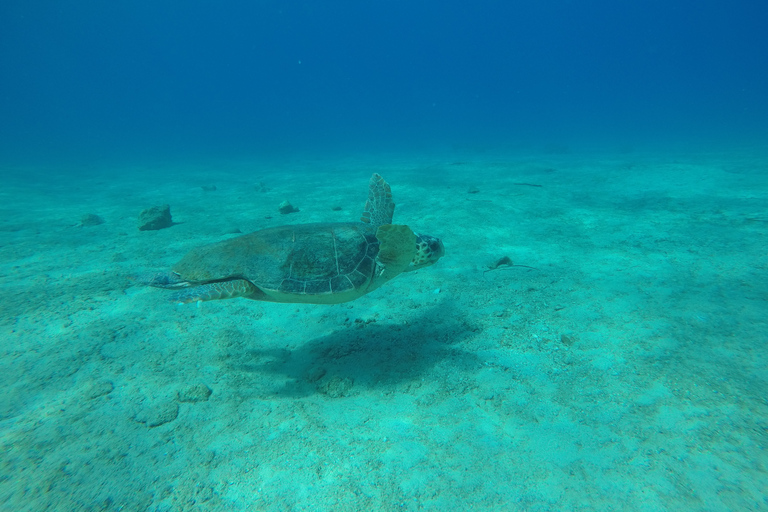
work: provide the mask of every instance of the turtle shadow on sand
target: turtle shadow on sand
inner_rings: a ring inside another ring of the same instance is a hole
[[[424,306],[423,312],[414,318],[410,316],[407,324],[390,321],[379,323],[345,324],[329,335],[310,340],[295,350],[250,350],[239,355],[238,359],[229,363],[232,370],[246,373],[274,375],[271,380],[284,384],[270,390],[262,390],[269,394],[279,396],[306,396],[320,392],[332,397],[354,395],[361,389],[386,388],[418,380],[440,363],[448,362],[454,370],[469,370],[482,365],[476,355],[456,346],[479,332],[479,328],[471,324],[451,302],[446,301],[432,306]]]

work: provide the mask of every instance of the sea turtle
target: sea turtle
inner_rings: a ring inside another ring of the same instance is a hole
[[[297,224],[270,228],[196,248],[187,253],[169,272],[156,273],[138,280],[150,286],[180,290],[171,297],[172,302],[183,303],[241,297],[255,300],[288,303],[334,304],[350,301],[372,291],[402,272],[414,270],[433,264],[445,253],[440,238],[414,233],[408,226],[392,224],[394,208],[390,187],[379,174],[373,174],[370,180],[368,198],[360,222]]]

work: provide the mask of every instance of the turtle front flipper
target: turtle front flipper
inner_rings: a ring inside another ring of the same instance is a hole
[[[189,303],[201,301],[205,301],[227,299],[241,297],[250,297],[254,295],[259,294],[260,290],[248,280],[242,279],[230,280],[189,287],[172,295],[169,300],[174,303]]]
[[[416,253],[416,245],[417,237],[408,226],[387,224],[379,227],[376,233],[376,238],[380,241],[380,246],[376,261],[377,271],[369,287],[369,291],[379,287],[385,282],[393,278],[404,271],[410,264]]]
[[[365,223],[369,223],[376,227],[392,223],[393,215],[395,207],[392,197],[391,189],[388,183],[378,174],[374,173],[369,182],[369,196],[360,220]]]

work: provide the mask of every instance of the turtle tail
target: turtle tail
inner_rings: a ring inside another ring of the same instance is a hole
[[[248,280],[240,279],[235,280],[223,281],[187,288],[172,295],[169,300],[174,303],[188,303],[204,301],[227,299],[239,297],[249,297],[260,290]]]

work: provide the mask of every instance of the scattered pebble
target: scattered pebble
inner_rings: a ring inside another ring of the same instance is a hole
[[[504,266],[513,266],[513,261],[508,256],[504,256],[486,266],[492,270],[497,269]]]
[[[168,204],[160,206],[155,206],[144,210],[140,213],[138,221],[138,229],[142,231],[149,230],[157,230],[173,226],[170,208]]]
[[[347,395],[352,388],[354,383],[353,378],[334,376],[318,384],[317,387],[318,391],[332,398],[339,398]]]
[[[80,227],[86,227],[99,225],[104,223],[103,218],[95,214],[90,213],[82,216],[80,222]]]
[[[289,201],[285,200],[280,204],[278,209],[281,214],[286,214],[293,213],[301,211],[300,210],[294,207]]]
[[[204,384],[201,383],[185,387],[177,393],[178,400],[181,402],[193,403],[207,401],[212,394],[212,390]]]
[[[111,381],[107,380],[99,380],[90,382],[84,387],[83,392],[84,397],[89,400],[97,398],[106,395],[110,393],[114,390],[114,385]]]
[[[177,402],[170,400],[166,400],[156,402],[140,408],[134,416],[134,420],[140,423],[146,424],[147,427],[153,428],[170,422],[176,419],[178,415],[179,407]]]

